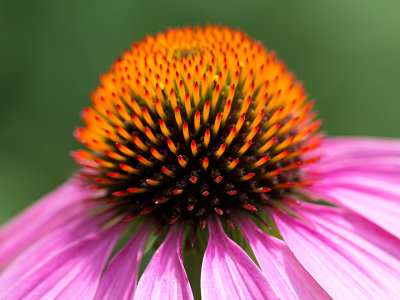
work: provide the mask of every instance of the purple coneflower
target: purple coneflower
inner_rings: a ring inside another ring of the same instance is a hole
[[[75,135],[88,149],[74,152],[73,157],[82,167],[81,172],[0,229],[0,299],[193,299],[192,291],[183,265],[182,252],[199,251],[206,245],[201,272],[201,293],[203,299],[394,299],[400,297],[400,142],[395,140],[366,138],[325,138],[319,130],[320,123],[302,86],[275,55],[240,31],[224,27],[210,27],[173,29],[136,43],[117,60],[91,96],[93,106],[82,111],[85,127],[76,130]],[[152,247],[157,250],[139,279],[138,274],[143,253]]]

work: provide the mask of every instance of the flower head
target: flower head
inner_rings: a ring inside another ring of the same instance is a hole
[[[374,139],[324,139],[312,105],[302,86],[275,55],[240,31],[219,26],[172,29],[134,44],[112,66],[112,70],[101,77],[101,84],[91,95],[92,107],[84,109],[82,116],[85,126],[75,131],[75,137],[88,148],[76,151],[72,155],[83,168],[77,176],[5,227],[0,233],[0,266],[5,268],[0,277],[0,295],[6,299],[78,298],[89,299],[187,299],[193,298],[182,260],[182,251],[207,243],[201,271],[201,291],[203,299],[310,299],[356,297],[393,297],[400,292],[396,283],[400,279],[399,228],[400,179],[399,172],[400,142]],[[136,285],[141,258],[151,232],[155,234],[159,247]],[[108,259],[121,236],[127,237],[128,241],[107,264]],[[240,236],[244,236],[248,244],[242,242]]]

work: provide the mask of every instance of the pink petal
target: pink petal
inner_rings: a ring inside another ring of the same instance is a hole
[[[201,289],[202,299],[206,300],[223,299],[277,299],[277,297],[271,288],[267,280],[261,271],[245,252],[240,247],[227,237],[221,225],[220,221],[209,218],[208,222],[210,237],[203,261],[201,276]]]
[[[268,235],[263,232],[246,216],[242,216],[236,219],[239,226],[249,242],[251,247],[264,274],[265,274],[276,294],[281,299],[330,299],[330,297],[302,266],[284,242],[272,236]]]
[[[322,159],[316,163],[308,165],[303,169],[312,172],[330,173],[334,172],[365,172],[376,175],[382,174],[396,176],[398,181],[400,177],[399,171],[400,165],[400,141],[396,140],[372,138],[327,138],[317,150],[310,152],[310,156],[321,155]]]
[[[317,163],[305,167],[304,170],[312,175],[314,173],[336,175],[344,174],[367,175],[373,175],[382,178],[386,178],[391,181],[395,180],[399,183],[400,179],[400,175],[399,171],[400,167],[400,157],[387,156],[383,157],[363,158],[361,157],[344,159],[346,158],[341,158],[334,161],[327,162],[323,160]]]
[[[156,299],[172,299],[180,300],[193,299],[191,288],[182,262],[181,247],[183,227],[179,224],[171,227],[165,240],[156,252],[149,263],[140,279],[134,296],[134,300],[143,299],[143,300]]]
[[[82,210],[82,205],[78,205],[85,199],[90,196],[93,192],[79,185],[76,179],[71,179],[63,185],[34,204],[19,215],[10,222],[0,229],[0,269],[1,269],[32,243],[47,233],[52,231],[62,225],[79,211]]]
[[[311,187],[307,189],[317,195],[328,200],[346,207],[362,215],[396,236],[400,238],[400,223],[397,218],[400,214],[400,141],[385,139],[359,138],[332,138],[326,140],[318,151],[324,153],[321,161],[305,168],[309,175],[319,173],[319,180]]]
[[[132,299],[136,288],[138,273],[145,243],[149,235],[151,227],[144,223],[138,230],[133,237],[117,254],[111,261],[101,279],[96,295],[95,299],[102,300],[113,299],[124,300]]]
[[[344,159],[366,157],[378,157],[391,156],[400,157],[400,141],[395,139],[373,138],[351,137],[338,137],[336,138],[326,138],[320,147],[316,151],[323,155],[325,161],[333,161],[340,156]]]
[[[389,181],[373,178],[366,176],[342,176],[328,176],[322,181],[317,183],[308,189],[310,191],[324,199],[348,208],[362,215],[368,219],[394,235],[400,238],[400,224],[399,220],[400,212],[400,183],[394,184]]]
[[[93,299],[100,279],[101,273],[124,227],[120,226],[115,226],[98,233],[90,235],[81,240],[74,243],[54,255],[49,257],[31,270],[27,270],[25,275],[17,281],[2,295],[2,299],[80,299]]]
[[[345,210],[323,206],[303,204],[300,208],[293,208],[294,212],[310,223],[306,223],[282,213],[272,213],[279,230],[289,247],[300,262],[313,277],[333,298],[344,299],[358,298],[381,299],[390,299],[400,292],[398,284],[400,265],[400,241],[396,238],[382,230],[370,222],[355,214]]]
[[[358,262],[360,268],[365,268],[369,273],[378,278],[377,283],[381,285],[384,290],[391,291],[395,294],[400,294],[400,288],[398,284],[400,277],[400,253],[398,250],[400,247],[400,240],[387,233],[374,224],[355,213],[344,209],[340,210],[322,207],[317,209],[307,204],[308,209],[302,209],[300,213],[302,217],[316,225],[320,232],[324,232],[327,236],[332,234],[341,246],[347,250],[350,256],[350,252],[354,253],[353,262]],[[299,213],[300,209],[295,210]]]
[[[98,215],[91,217],[85,217],[84,215],[80,215],[75,219],[71,220],[68,224],[53,231],[34,243],[13,261],[0,275],[0,291],[4,290],[24,275],[26,271],[32,269],[50,256],[52,256],[63,250],[70,245],[75,243],[83,239],[89,234],[98,232],[101,225],[108,217],[107,215]]]

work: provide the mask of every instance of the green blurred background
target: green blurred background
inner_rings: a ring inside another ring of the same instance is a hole
[[[316,103],[326,131],[331,135],[363,135],[399,137],[400,88],[400,1],[341,0],[337,1],[233,1],[112,1],[0,0],[0,142],[0,186],[1,196],[0,223],[11,217],[34,200],[59,185],[77,169],[68,154],[79,146],[72,136],[73,128],[80,124],[79,113],[82,108],[90,104],[89,93],[98,83],[98,78],[133,40],[140,40],[148,33],[153,34],[168,27],[190,24],[222,23],[245,30],[251,36],[264,42],[268,48],[276,50],[278,54],[305,84],[307,90]]]

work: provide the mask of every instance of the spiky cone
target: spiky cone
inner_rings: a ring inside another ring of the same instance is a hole
[[[262,44],[252,40],[240,31],[235,31],[225,27],[172,29],[154,37],[147,36],[141,43],[134,43],[131,51],[125,51],[122,57],[113,64],[112,71],[101,77],[101,84],[91,96],[93,107],[86,108],[82,115],[86,127],[77,129],[75,135],[79,141],[85,144],[89,149],[76,151],[73,155],[77,162],[91,171],[82,173],[95,188],[107,190],[103,201],[124,218],[130,218],[147,213],[162,227],[181,219],[192,225],[204,227],[210,213],[230,222],[232,211],[242,210],[256,213],[260,206],[272,205],[271,198],[279,199],[292,188],[310,184],[301,178],[301,167],[315,161],[316,157],[303,158],[303,154],[319,146],[321,134],[315,134],[320,125],[302,86],[277,58],[273,52],[268,52]]]

